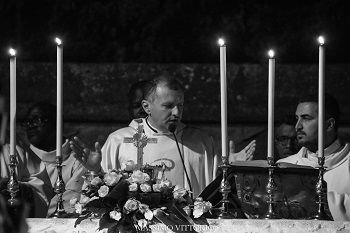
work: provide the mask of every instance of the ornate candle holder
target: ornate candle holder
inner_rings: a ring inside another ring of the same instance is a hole
[[[10,177],[7,186],[7,188],[11,196],[9,200],[10,206],[15,206],[19,202],[17,198],[16,197],[17,192],[21,191],[20,190],[19,184],[17,180],[16,170],[15,170],[18,164],[17,160],[15,155],[10,155],[10,165],[9,163],[10,169]]]
[[[325,211],[325,205],[324,198],[327,192],[327,187],[325,182],[323,178],[325,169],[324,165],[325,159],[325,157],[319,157],[318,160],[319,167],[318,168],[319,170],[318,181],[316,185],[316,192],[318,195],[318,201],[316,202],[318,205],[318,210],[316,214],[312,217],[309,219],[318,220],[332,220],[332,218],[327,215]]]
[[[219,166],[221,167],[223,172],[223,177],[220,186],[220,192],[222,193],[223,197],[221,201],[221,212],[218,217],[220,219],[230,219],[235,218],[232,214],[228,212],[228,203],[229,205],[228,195],[231,191],[231,186],[228,180],[227,179],[227,171],[230,166],[228,163],[228,158],[227,156],[223,156],[222,159],[223,165]]]
[[[268,205],[269,203],[268,211],[264,217],[264,219],[279,219],[280,217],[275,213],[274,206],[275,203],[274,198],[275,192],[277,189],[277,187],[275,183],[273,178],[273,174],[274,168],[276,168],[274,161],[274,158],[268,156],[267,161],[269,165],[269,173],[268,182],[266,186],[266,190],[268,194],[269,198]]]
[[[65,209],[64,208],[62,196],[65,191],[65,184],[62,177],[62,157],[56,157],[56,165],[58,173],[57,179],[55,183],[54,190],[58,197],[56,208],[55,212],[53,213],[52,214],[50,217],[57,218],[63,217],[66,213]]]

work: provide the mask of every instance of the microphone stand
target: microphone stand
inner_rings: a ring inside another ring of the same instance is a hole
[[[191,194],[191,199],[193,199],[193,191],[192,187],[187,171],[184,161],[184,159],[181,153],[181,152],[178,141],[175,134],[176,126],[174,124],[170,124],[172,125],[169,125],[168,129],[173,135],[175,139],[178,150],[183,166],[187,180],[187,182],[188,182],[191,193],[190,196]]]

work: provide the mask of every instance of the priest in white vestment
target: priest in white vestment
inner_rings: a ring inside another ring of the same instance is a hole
[[[109,136],[102,149],[102,167],[105,171],[109,169],[119,168],[129,160],[138,161],[138,156],[142,156],[143,164],[156,165],[166,164],[164,176],[174,184],[178,184],[190,190],[189,184],[187,181],[189,178],[194,196],[197,196],[214,178],[218,164],[218,156],[215,148],[213,139],[203,131],[195,128],[189,127],[181,123],[184,100],[184,93],[180,84],[176,79],[166,76],[161,76],[147,83],[145,88],[144,99],[141,104],[149,117],[132,121],[128,127],[116,131]],[[147,137],[145,145],[139,150],[135,145],[135,141],[133,137],[137,132],[138,127],[142,127],[142,137]],[[172,124],[176,126],[175,134],[179,143],[181,155],[178,150],[174,136],[167,128]],[[184,163],[183,165],[180,156],[183,156]],[[186,169],[188,176],[187,180],[185,169]]]
[[[184,125],[181,121],[183,111],[184,99],[184,91],[181,85],[175,78],[168,76],[161,76],[148,81],[144,88],[144,99],[142,102],[142,106],[148,116],[147,117],[133,120],[128,127],[116,131],[109,136],[102,149],[102,167],[105,171],[116,168],[123,168],[123,165],[129,160],[136,162],[141,160],[143,165],[148,164],[152,166],[159,165],[165,167],[164,176],[171,181],[173,185],[177,184],[182,186],[189,190],[192,189],[195,198],[215,177],[219,163],[219,157],[215,148],[213,139],[204,130]],[[249,145],[240,152],[235,154],[233,141],[230,144],[230,162],[236,159],[241,160],[252,160],[255,149],[255,141],[252,141]],[[171,124],[175,129],[174,134],[168,130]],[[175,137],[178,141],[181,154],[180,154],[176,144]],[[180,156],[183,156],[183,164]]]
[[[330,210],[334,220],[341,221],[350,221],[350,151],[349,144],[342,144],[338,138],[337,132],[339,124],[339,107],[337,101],[331,96],[327,94],[325,98],[325,149],[324,153],[325,157],[325,165],[326,171],[324,175],[324,179],[327,183],[327,197]],[[297,120],[296,127],[298,143],[303,146],[297,154],[278,160],[277,162],[284,162],[314,167],[318,167],[318,95],[311,95],[302,97],[297,108],[296,113]]]
[[[37,166],[44,167],[49,178],[49,184],[51,188],[51,197],[48,208],[47,216],[50,216],[56,209],[58,196],[53,192],[56,181],[57,181],[58,173],[56,166],[56,108],[54,105],[47,103],[37,103],[30,107],[26,115],[26,122],[22,126],[26,132],[29,143],[21,145],[23,151],[28,159],[27,162]],[[74,198],[80,199],[81,192],[84,181],[82,177],[87,170],[80,161],[75,158],[70,147],[69,141],[67,139],[62,146],[62,178],[65,184],[65,190],[62,197],[64,208],[66,212],[74,212],[74,207],[70,206],[70,200]]]

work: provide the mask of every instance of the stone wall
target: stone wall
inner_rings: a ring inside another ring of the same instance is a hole
[[[94,140],[99,140],[102,144],[110,132],[129,123],[129,119],[126,106],[128,88],[138,80],[150,78],[162,72],[167,72],[176,76],[186,89],[185,106],[183,118],[183,122],[196,125],[206,129],[212,134],[220,148],[220,77],[218,64],[64,64],[64,115],[66,123],[65,130],[66,135],[78,134],[83,135],[91,146]],[[237,140],[237,149],[241,148],[253,138],[260,137],[261,153],[264,154],[266,150],[267,103],[268,68],[267,64],[227,64],[228,104],[229,137]],[[28,106],[37,101],[46,101],[56,103],[56,63],[22,63],[17,59],[17,119],[21,122]],[[318,79],[318,65],[287,65],[279,64],[277,59],[276,69],[275,120],[286,114],[294,114],[298,98],[301,93],[308,91],[317,91]],[[348,134],[346,128],[350,122],[350,109],[347,104],[350,96],[350,65],[326,65],[326,91],[332,93],[338,100],[342,109],[341,121],[345,127],[344,134]],[[9,104],[9,63],[0,63],[1,91]]]

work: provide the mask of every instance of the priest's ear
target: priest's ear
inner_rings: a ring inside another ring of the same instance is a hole
[[[335,123],[335,119],[333,118],[328,118],[330,119],[326,120],[326,130],[328,131],[332,130],[336,130]]]
[[[151,111],[151,106],[150,102],[146,100],[142,100],[142,101],[141,103],[144,110],[147,114],[148,115],[150,115]]]

